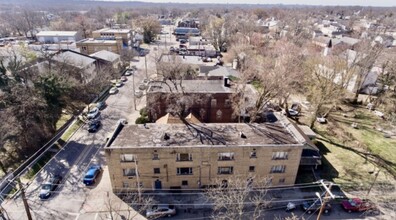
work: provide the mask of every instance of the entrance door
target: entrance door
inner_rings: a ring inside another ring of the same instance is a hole
[[[160,180],[158,178],[155,182],[155,189],[157,190],[158,189],[162,189],[162,184]]]

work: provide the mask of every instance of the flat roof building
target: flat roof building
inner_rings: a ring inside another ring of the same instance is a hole
[[[40,31],[40,32],[36,34],[37,40],[42,43],[57,43],[66,42],[64,43],[76,42],[82,39],[82,37],[80,33],[76,31]]]
[[[109,169],[112,187],[115,192],[139,187],[145,190],[168,189],[195,189],[213,185],[217,179],[226,180],[232,175],[237,175],[260,178],[267,177],[271,180],[272,186],[294,184],[300,162],[302,151],[306,144],[306,140],[303,135],[284,115],[273,113],[271,122],[246,124],[247,123],[213,123],[209,124],[199,123],[125,125],[111,145],[105,148]]]
[[[118,37],[114,40],[95,39],[89,38],[91,39],[84,39],[80,41],[76,42],[76,47],[80,49],[81,53],[88,55],[91,54],[104,50],[112,52],[118,54],[120,54],[123,47],[122,39]]]
[[[132,31],[129,29],[118,29],[106,28],[102,28],[104,29],[97,30],[92,32],[92,37],[95,39],[111,40],[115,40],[117,38],[121,38],[123,43],[123,46],[127,46],[131,44],[132,36]]]

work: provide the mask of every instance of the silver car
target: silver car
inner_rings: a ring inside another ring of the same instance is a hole
[[[146,217],[151,218],[156,218],[166,216],[170,217],[176,215],[176,210],[174,206],[175,205],[161,204],[159,205],[155,205],[150,208],[152,209],[147,210],[146,213]]]
[[[58,175],[54,175],[56,176],[50,178],[48,181],[43,184],[42,185],[39,194],[40,199],[47,199],[51,196],[52,192],[56,189],[61,182],[62,181],[62,177]]]
[[[96,118],[99,114],[99,109],[96,107],[92,108],[87,114],[87,119],[92,119]]]

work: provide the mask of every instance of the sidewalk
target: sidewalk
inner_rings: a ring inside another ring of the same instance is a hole
[[[134,211],[131,207],[114,194],[113,194],[111,185],[110,178],[107,165],[103,169],[103,173],[101,179],[96,187],[90,189],[88,193],[85,201],[80,211],[80,215],[75,219],[111,219],[115,220],[122,219],[132,219],[136,220],[143,219],[147,219],[138,213]]]

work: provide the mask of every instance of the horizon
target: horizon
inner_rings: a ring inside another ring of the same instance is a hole
[[[321,6],[358,6],[381,7],[395,7],[396,3],[395,0],[364,0],[366,1],[358,0],[336,0],[338,1],[330,0],[322,0],[320,5],[317,0],[278,0],[274,1],[252,0],[218,0],[214,3],[213,0],[93,0],[96,1],[119,2],[134,2],[157,3],[178,3],[187,4],[185,3],[194,4],[248,4],[271,5],[298,5]]]

